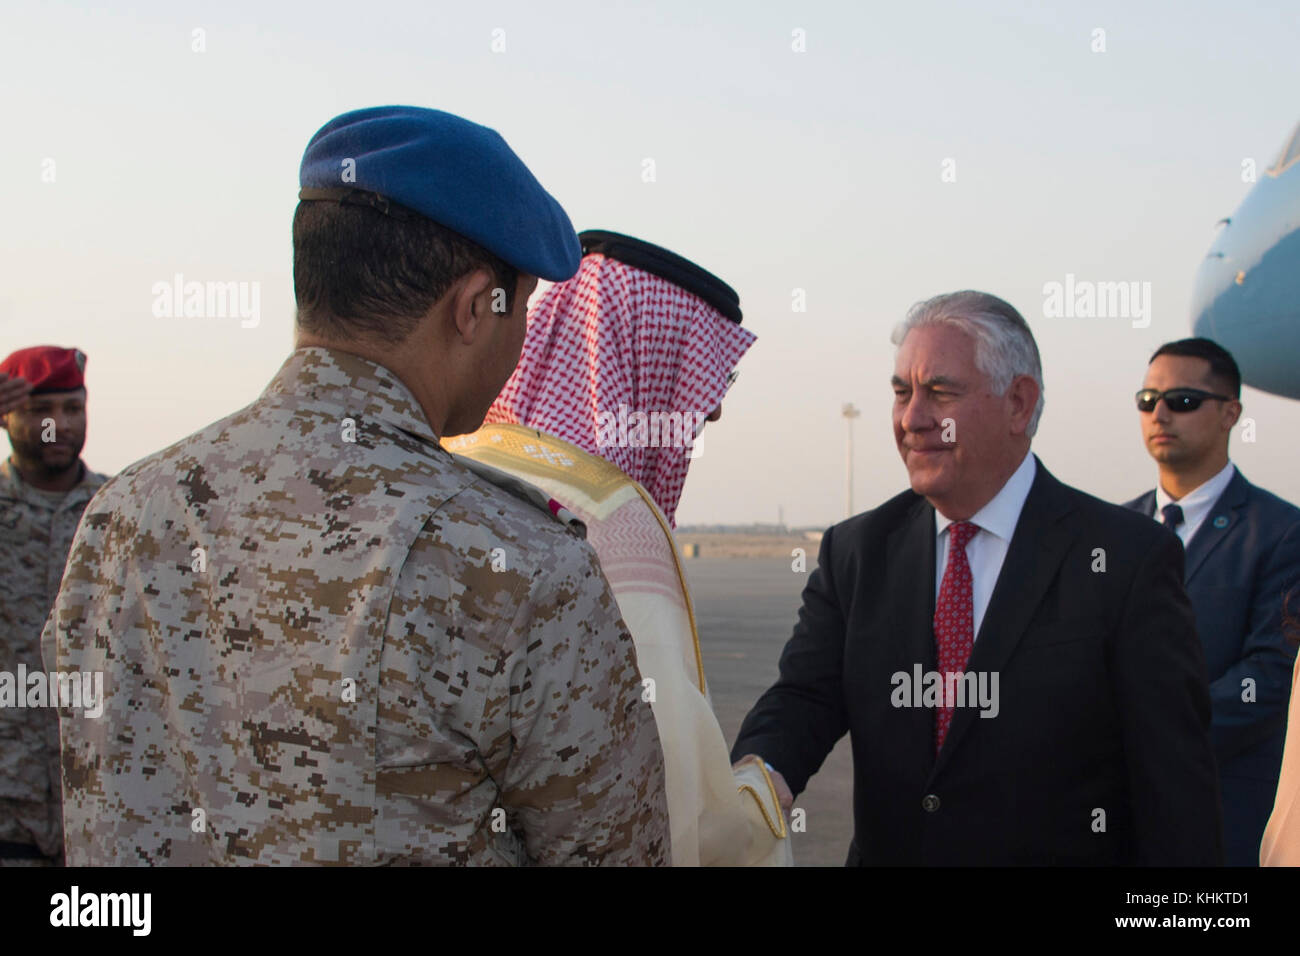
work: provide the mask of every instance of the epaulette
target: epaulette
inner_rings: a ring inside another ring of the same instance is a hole
[[[457,462],[483,479],[544,512],[578,537],[585,540],[587,535],[586,525],[560,503],[538,488],[503,471],[469,458],[453,455]]]

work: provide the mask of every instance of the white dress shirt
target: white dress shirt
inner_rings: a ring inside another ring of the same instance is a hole
[[[1230,462],[1214,476],[1180,499],[1175,499],[1168,495],[1158,481],[1156,492],[1156,503],[1153,518],[1163,525],[1162,509],[1169,504],[1177,504],[1183,509],[1183,522],[1175,529],[1185,548],[1225,490],[1235,474],[1235,466]]]
[[[977,637],[1018,521],[1036,474],[1036,463],[1031,451],[995,496],[969,520],[982,529],[968,541],[965,550],[972,575],[973,633]],[[948,528],[952,521],[935,510],[937,537],[935,591],[936,605],[947,563],[949,540]]]

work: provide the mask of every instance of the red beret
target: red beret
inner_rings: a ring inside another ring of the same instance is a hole
[[[12,377],[21,377],[31,385],[33,394],[49,392],[66,391],[84,388],[84,369],[87,356],[79,350],[52,346],[38,346],[15,351],[0,363],[0,372]]]

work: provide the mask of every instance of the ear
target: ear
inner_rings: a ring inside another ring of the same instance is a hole
[[[1239,420],[1243,410],[1242,404],[1239,399],[1224,403],[1224,423],[1228,431],[1236,425]]]
[[[1020,375],[1014,378],[1005,395],[1011,404],[1011,429],[1013,434],[1024,434],[1027,430],[1040,394],[1038,383],[1029,375]]]
[[[451,301],[453,330],[463,344],[470,345],[491,327],[494,299],[499,298],[499,294],[494,294],[496,282],[490,270],[483,268],[476,268],[455,282],[448,295]]]

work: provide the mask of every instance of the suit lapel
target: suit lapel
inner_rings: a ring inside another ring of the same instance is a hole
[[[1051,475],[1036,457],[1037,473],[1019,518],[996,584],[976,638],[967,671],[992,673],[1001,671],[1018,644],[1045,594],[1055,577],[1075,534],[1074,527],[1061,519],[1073,509],[1064,486]],[[936,773],[943,768],[973,720],[978,717],[977,708],[968,706],[955,709],[953,719],[935,767]]]
[[[1213,505],[1186,548],[1184,581],[1189,584],[1209,555],[1231,532],[1241,519],[1239,512],[1247,503],[1250,486],[1239,470],[1235,472],[1230,483]]]
[[[920,662],[925,670],[933,667],[936,661],[933,633],[935,558],[936,543],[933,506],[920,497],[904,521],[889,535],[886,553],[894,556],[886,573],[886,593],[891,596],[893,624],[905,659],[910,662]]]
[[[1125,507],[1146,515],[1147,517],[1154,518],[1156,501],[1156,494],[1154,489],[1125,504]]]
[[[935,555],[936,550],[934,508],[919,496],[911,511],[888,537],[886,554],[891,556],[885,575],[885,593],[889,602],[888,622],[895,646],[890,656],[890,668],[910,674],[918,663],[924,673],[935,669],[937,657],[933,634]],[[898,709],[890,720],[899,730],[893,732],[891,745],[901,762],[918,761],[917,772],[922,779],[931,771],[934,759],[934,710],[923,707]]]

